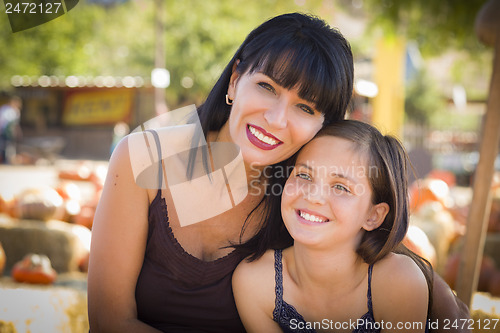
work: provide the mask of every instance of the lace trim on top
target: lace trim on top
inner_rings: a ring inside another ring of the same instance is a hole
[[[283,332],[287,333],[291,332],[296,333],[317,333],[313,328],[308,328],[307,322],[299,312],[294,307],[283,300],[283,286],[282,263],[282,250],[275,250],[274,256],[275,256],[275,308],[273,312],[273,320],[278,323]],[[370,327],[366,327],[365,323],[375,323],[372,306],[371,283],[371,279],[373,266],[370,264],[368,271],[368,281],[367,302],[368,312],[366,313],[360,318],[364,324],[352,331],[355,333],[378,333],[381,331]],[[298,327],[295,330],[290,327],[293,322],[295,327]],[[303,329],[299,329],[300,326]]]

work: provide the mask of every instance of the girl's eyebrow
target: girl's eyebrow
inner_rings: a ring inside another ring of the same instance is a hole
[[[332,178],[339,178],[344,179],[352,183],[356,184],[359,182],[354,179],[336,170],[330,173],[329,172],[329,177]],[[299,163],[296,163],[296,167],[302,167],[306,169],[310,172],[314,172],[314,168],[310,166],[307,164],[301,162],[297,162]]]
[[[299,163],[301,162],[297,163],[296,162],[296,167],[302,167],[308,169],[309,171],[313,171],[313,169],[308,165],[304,163]]]
[[[335,178],[340,178],[344,179],[348,181],[356,184],[358,182],[354,180],[354,179],[350,177],[340,173],[332,172],[331,174],[330,172],[330,177]]]

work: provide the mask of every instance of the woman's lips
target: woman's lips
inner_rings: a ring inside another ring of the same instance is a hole
[[[270,150],[274,149],[284,143],[274,136],[263,129],[257,126],[248,124],[246,130],[247,136],[250,142],[257,147],[263,150]]]

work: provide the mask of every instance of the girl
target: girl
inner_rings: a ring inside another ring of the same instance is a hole
[[[237,268],[233,277],[233,289],[239,313],[248,332],[313,332],[318,331],[341,332],[425,332],[428,309],[432,271],[416,258],[412,260],[408,255],[396,254],[408,227],[407,172],[407,157],[401,144],[391,136],[383,136],[374,127],[358,121],[346,120],[326,127],[298,153],[294,168],[285,185],[281,201],[282,220],[293,240],[294,245],[283,250],[270,250],[254,262],[243,261]]]

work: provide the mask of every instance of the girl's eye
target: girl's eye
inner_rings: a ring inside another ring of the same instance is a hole
[[[304,104],[299,104],[298,107],[305,112],[311,115],[314,115],[315,113],[313,109],[309,106]]]
[[[343,185],[339,184],[336,184],[332,187],[336,190],[342,191],[347,193],[351,193],[348,188]]]
[[[275,93],[275,89],[269,84],[265,82],[261,82],[257,83],[263,88],[269,91],[270,92]]]
[[[311,178],[308,174],[304,173],[298,173],[296,176],[299,178],[306,180],[311,180]]]

